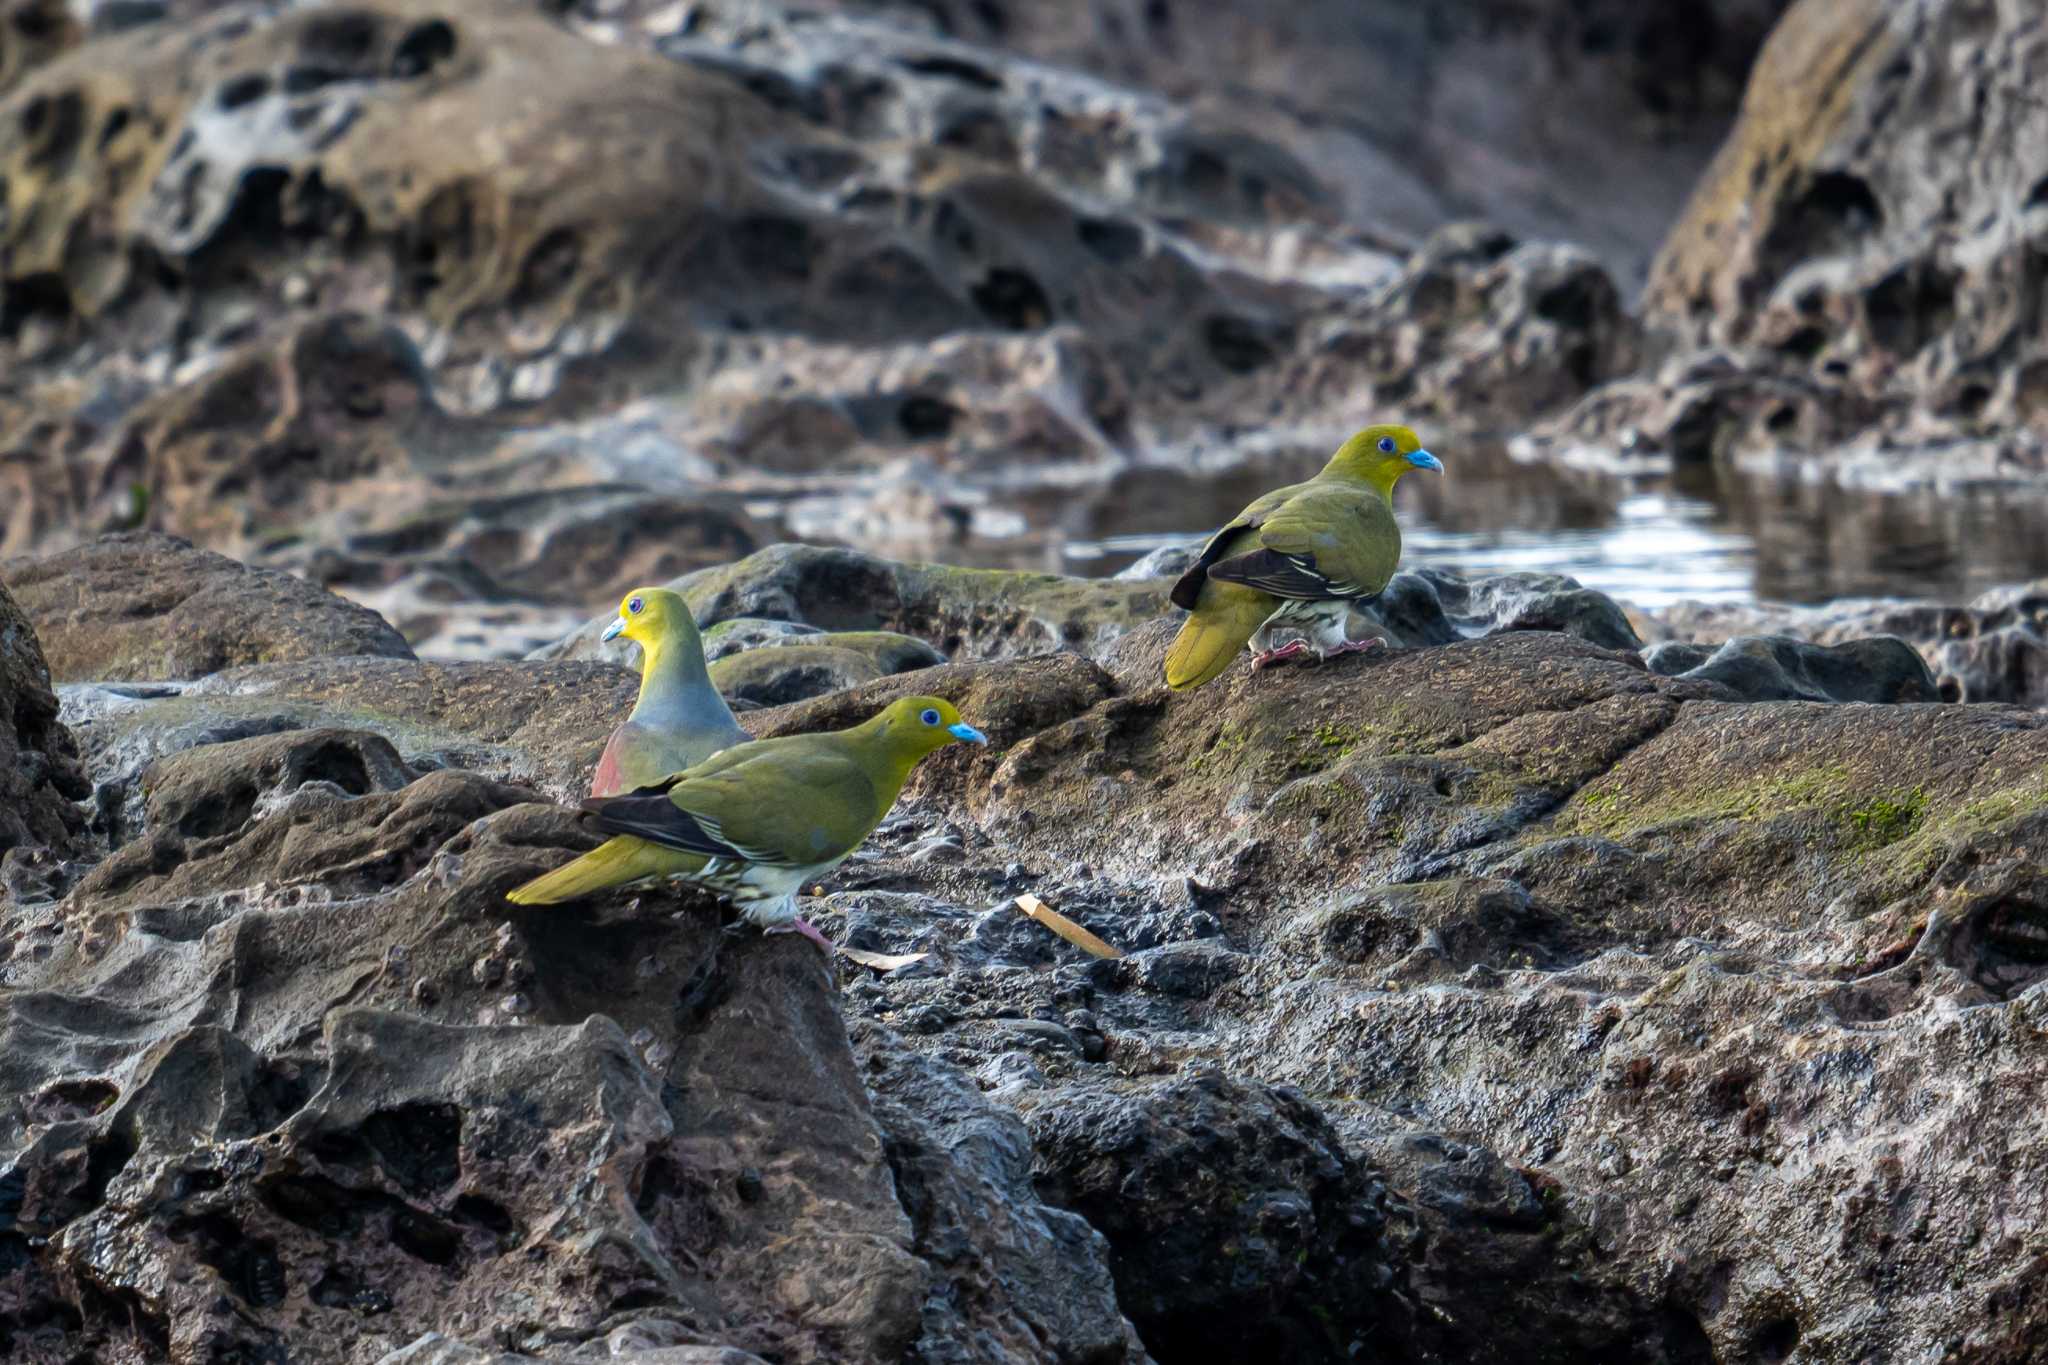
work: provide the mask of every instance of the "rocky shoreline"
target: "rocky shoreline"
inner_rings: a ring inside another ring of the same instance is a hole
[[[585,629],[535,661],[461,664],[362,654],[363,612],[337,599],[277,609],[277,582],[163,538],[128,536],[44,563],[5,605],[16,748],[1,766],[30,822],[5,855],[6,1213],[0,1327],[15,1358],[340,1361],[1187,1360],[1221,1344],[1306,1360],[1454,1360],[1515,1340],[1549,1359],[2022,1358],[2038,1327],[2022,1240],[2043,1183],[2027,1158],[2040,996],[2048,732],[2039,709],[1938,702],[1936,674],[1898,639],[1740,639],[1704,661],[1638,642],[1616,604],[1568,583],[1405,575],[1387,601],[1387,653],[1227,678],[1191,697],[1159,687],[1163,582],[949,571],[791,545],[676,581],[718,639],[806,684],[806,638],[919,638],[949,658],[857,654],[874,672],[741,717],[756,735],[835,727],[911,691],[946,695],[992,737],[992,751],[930,759],[867,851],[836,873],[813,917],[842,943],[924,959],[880,975],[793,941],[721,935],[716,904],[659,890],[528,911],[502,893],[594,840],[566,807],[634,686]],[[207,587],[100,640],[108,682],[64,603],[118,599],[123,581],[189,582],[197,560]],[[1093,959],[1015,911],[1030,890],[1124,952]],[[70,663],[53,686],[34,638],[45,623]],[[176,679],[144,663],[197,657],[220,670]],[[186,656],[138,643],[153,620]]]
[[[1174,545],[1107,579],[1015,571],[1015,545],[1198,529],[1173,519],[1241,480],[1263,492],[1372,416],[1537,465],[1872,492],[1852,531],[1861,568],[1917,573],[1988,524],[2025,580],[2047,418],[2037,164],[2048,105],[2025,95],[2048,34],[2029,7],[1954,0],[1310,1],[1291,9],[1128,0],[691,0],[20,3],[0,26],[0,1356],[33,1364],[935,1365],[1208,1361],[2029,1361],[2048,1327],[2038,1120],[2048,992],[2048,579],[1930,598],[1632,607],[1555,573],[1466,578],[1411,558],[1378,607],[1386,651],[1164,691]],[[838,942],[916,962],[879,972],[791,940],[724,934],[715,903],[668,889],[523,909],[504,892],[597,841],[571,808],[636,681],[592,610],[640,583],[671,583],[703,624],[714,679],[757,737],[841,726],[910,693],[945,696],[993,741],[925,763],[891,818],[806,909]],[[1807,505],[1772,580],[1823,597],[1881,576],[1832,577]],[[1016,909],[1028,892],[1120,950],[1094,957]],[[1895,520],[1894,489],[1968,516]]]

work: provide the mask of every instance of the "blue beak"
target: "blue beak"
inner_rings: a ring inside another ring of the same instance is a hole
[[[950,733],[957,738],[964,741],[986,746],[988,742],[987,737],[977,729],[964,723],[959,723],[948,727]]]
[[[614,620],[605,630],[600,637],[602,642],[608,642],[618,637],[627,629],[628,623],[622,616]]]
[[[1408,461],[1416,468],[1442,473],[1445,469],[1436,456],[1425,450],[1418,449],[1407,456]]]

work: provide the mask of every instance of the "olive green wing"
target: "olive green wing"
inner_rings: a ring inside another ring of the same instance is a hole
[[[723,764],[708,763],[678,777],[665,793],[584,802],[604,832],[630,835],[679,850],[776,867],[800,868],[831,862],[851,851],[871,832],[883,814],[874,782],[834,736],[809,735],[745,745],[754,753]]]
[[[1382,592],[1398,564],[1402,540],[1390,505],[1374,488],[1343,482],[1323,482],[1300,486],[1279,506],[1269,509],[1257,525],[1257,548],[1238,549],[1206,567],[1210,578],[1248,586],[1276,597],[1297,600],[1370,599]]]

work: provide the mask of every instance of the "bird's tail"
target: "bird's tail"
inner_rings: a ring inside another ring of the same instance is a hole
[[[1196,604],[1170,648],[1165,661],[1165,676],[1168,686],[1178,691],[1201,686],[1221,674],[1279,603],[1270,595],[1241,585],[1210,579],[1204,584]]]
[[[517,904],[556,904],[645,878],[679,872],[691,859],[636,837],[613,837],[604,844],[557,869],[516,888],[507,894],[507,900]]]

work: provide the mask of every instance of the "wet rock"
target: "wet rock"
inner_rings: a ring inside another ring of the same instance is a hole
[[[1815,607],[1682,602],[1642,616],[1651,638],[1714,646],[1741,635],[1786,636],[1826,646],[1841,645],[1866,636],[1893,635],[1913,645],[1933,673],[1940,697],[1952,701],[2012,703],[2033,706],[2048,704],[2048,594],[2038,582],[1993,590],[1964,605],[1893,599],[1846,599]]]
[[[57,681],[144,681],[196,679],[234,666],[355,655],[410,659],[412,650],[378,615],[287,574],[249,567],[175,537],[155,534],[111,535],[45,559],[10,561],[0,573],[44,640]]]
[[[1879,637],[1849,641],[1833,646],[1818,646],[1785,637],[1738,636],[1716,646],[1667,641],[1644,652],[1645,665],[1655,674],[1717,682],[1751,701],[1780,700],[1887,703],[1940,701],[1934,676],[1911,646],[1897,638]]]
[[[907,1049],[887,1030],[870,1023],[853,1027],[853,1043],[886,1138],[890,1166],[916,1231],[915,1248],[939,1273],[923,1311],[926,1325],[914,1358],[933,1361],[979,1359],[1142,1362],[1148,1359],[1120,1310],[1102,1232],[1072,1212],[1042,1204],[1033,1186],[1033,1143],[1020,1119],[982,1097],[960,1073]]]
[[[1038,653],[1048,649],[1098,647],[1131,626],[1167,612],[1164,584],[1107,582],[1050,575],[895,562],[850,551],[799,545],[777,545],[732,564],[686,576],[669,584],[689,600],[701,626],[740,618],[782,620],[835,632],[894,632],[925,641],[946,657],[998,658]],[[571,658],[602,656],[603,646],[597,639],[610,617],[592,622],[536,657]]]
[[[1951,0],[1903,9],[1863,0],[1794,4],[1759,55],[1737,124],[1659,251],[1644,299],[1647,323],[1671,335],[1686,352],[1635,386],[1596,394],[1548,435],[1563,442],[1638,444],[1676,459],[1778,462],[1790,455],[1848,485],[1884,489],[2040,483],[2045,465],[2040,412],[2048,363],[2017,309],[2035,269],[2028,244],[2038,210],[2038,167],[1954,150],[1953,129],[1964,119],[1970,148],[2001,147],[2038,131],[2039,109],[2006,97],[2008,63],[2028,63],[2044,41],[2027,16]]]
[[[71,735],[59,720],[59,708],[35,628],[4,585],[0,585],[0,855],[36,847],[67,853],[83,830],[83,819],[71,803],[90,794],[90,782]]]
[[[1408,1311],[1395,1291],[1394,1252],[1385,1243],[1385,1190],[1349,1156],[1325,1117],[1297,1094],[1211,1074],[1193,1076],[1143,1093],[1064,1092],[1058,1102],[1026,1111],[1035,1148],[1035,1183],[1047,1201],[1082,1215],[1108,1239],[1118,1296],[1150,1349],[1165,1360],[1269,1350],[1291,1361],[1342,1361],[1406,1331]]]
[[[946,660],[926,642],[892,632],[876,631],[793,635],[741,653],[715,659],[709,670],[714,683],[729,699],[771,707],[843,690],[878,678],[940,665]]]

